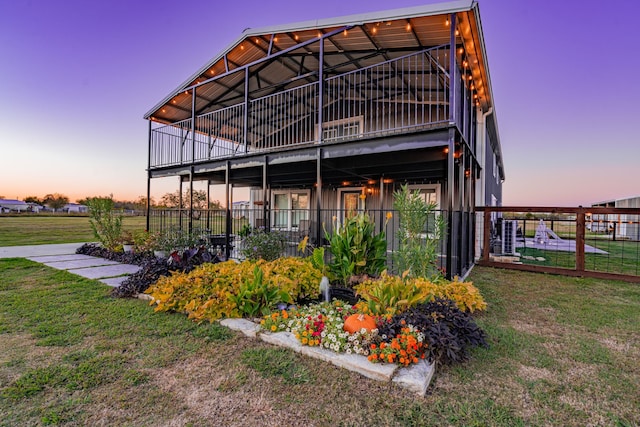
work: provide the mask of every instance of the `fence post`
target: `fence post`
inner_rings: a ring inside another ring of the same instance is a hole
[[[583,272],[585,269],[585,210],[580,205],[576,217],[576,271]]]
[[[489,207],[485,207],[483,221],[483,238],[482,257],[482,261],[487,262],[489,261],[490,243],[491,212]]]

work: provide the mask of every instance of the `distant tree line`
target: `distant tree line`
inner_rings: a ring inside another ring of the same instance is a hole
[[[150,203],[152,207],[163,208],[177,208],[188,209],[190,200],[190,194],[189,189],[182,194],[182,201],[180,198],[180,190],[170,193],[165,193],[157,204],[153,197],[150,198]],[[59,193],[53,193],[40,198],[36,196],[28,196],[23,200],[28,203],[35,203],[44,206],[46,206],[55,211],[63,208],[69,201],[68,197]],[[121,201],[113,200],[113,208],[117,210],[145,210],[147,206],[147,198],[144,196],[140,196],[132,201]],[[193,193],[193,203],[195,209],[207,209],[207,195],[205,190],[195,190]],[[220,201],[216,200],[209,203],[209,209],[223,209]],[[77,204],[88,205],[89,201],[96,197],[93,196],[75,200]],[[107,197],[112,199],[112,196]]]

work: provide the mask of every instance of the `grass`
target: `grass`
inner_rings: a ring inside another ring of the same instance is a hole
[[[323,425],[384,425],[395,426],[448,425],[534,426],[541,425],[609,425],[630,426],[640,424],[640,365],[636,362],[640,356],[640,289],[637,285],[476,267],[471,278],[489,302],[489,311],[478,318],[478,323],[488,332],[491,348],[474,350],[472,361],[457,367],[439,367],[426,397],[418,397],[393,385],[370,380],[359,375],[234,333],[216,323],[196,325],[183,315],[156,313],[141,300],[119,300],[108,297],[108,286],[22,259],[0,260],[0,398],[0,426],[27,425]]]
[[[585,241],[587,244],[603,250],[608,254],[601,254],[585,253],[585,270],[633,275],[640,275],[640,242],[623,240],[616,241],[601,239],[591,238]],[[521,259],[522,262],[527,264],[560,267],[574,269],[576,262],[576,254],[573,252],[569,252],[546,250],[542,250],[531,248],[518,248],[518,252],[522,255],[544,258],[544,261]]]
[[[53,216],[37,215],[25,215],[15,216],[0,215],[0,246],[8,246],[31,245],[65,243],[88,242],[96,240],[90,227],[88,216],[79,216],[73,215],[67,216],[57,215]],[[141,216],[123,216],[123,228],[130,230],[144,230],[146,225],[146,218]]]

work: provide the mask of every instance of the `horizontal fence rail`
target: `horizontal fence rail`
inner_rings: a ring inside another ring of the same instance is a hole
[[[346,221],[349,216],[361,212],[367,214],[375,225],[375,233],[384,232],[387,243],[387,269],[398,274],[394,254],[399,248],[398,232],[400,217],[398,212],[393,210],[369,210],[356,212],[332,209],[321,210],[297,209],[240,209],[224,210],[196,209],[152,209],[150,213],[150,232],[170,233],[176,229],[186,230],[191,222],[192,231],[210,244],[213,250],[224,254],[233,259],[244,259],[243,250],[247,249],[244,240],[247,233],[256,229],[262,229],[268,232],[281,234],[285,241],[284,256],[309,256],[315,247],[328,247],[329,242],[326,236],[331,234]],[[445,220],[448,216],[446,211],[436,211],[427,218],[422,239],[432,238],[437,216]],[[435,242],[438,261],[438,267],[444,271],[447,257],[446,234]],[[300,251],[299,244],[306,237],[308,244],[304,251]],[[331,260],[330,251],[326,249],[327,260]]]
[[[476,222],[483,224],[479,242],[483,252],[479,264],[507,268],[567,275],[583,276],[640,282],[640,209],[630,208],[612,208],[506,207],[483,207]]]

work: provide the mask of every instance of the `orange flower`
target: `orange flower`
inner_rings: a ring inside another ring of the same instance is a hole
[[[371,344],[370,349],[375,350],[377,348],[376,344]]]

